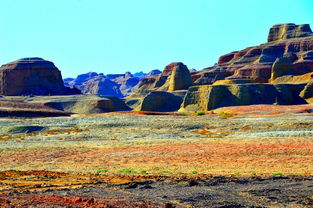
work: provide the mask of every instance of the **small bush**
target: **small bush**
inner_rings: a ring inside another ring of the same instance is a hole
[[[280,172],[276,172],[271,175],[278,176],[282,176],[284,174]]]
[[[96,172],[99,173],[104,173],[109,171],[105,169],[104,169],[97,169]]]
[[[218,113],[218,117],[225,119],[227,119],[235,116],[235,114],[234,113],[224,112],[226,111],[222,111]]]
[[[161,171],[161,173],[164,173],[169,174],[173,172],[165,170],[163,170],[165,171]]]
[[[137,171],[129,169],[121,169],[123,170],[119,170],[119,172],[124,173],[137,173]]]
[[[195,171],[190,172],[193,174],[197,174],[199,172]]]
[[[140,173],[147,173],[147,170],[140,170]]]
[[[200,116],[201,115],[205,115],[205,112],[201,111],[197,111],[196,114],[196,115]]]

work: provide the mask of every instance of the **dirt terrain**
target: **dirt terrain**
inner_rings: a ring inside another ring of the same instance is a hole
[[[0,204],[4,207],[274,207],[313,207],[313,147],[313,119],[310,105],[288,106],[260,106],[228,107],[204,114],[200,112],[192,114],[172,113],[126,112],[86,115],[73,115],[69,117],[37,118],[0,118]]]

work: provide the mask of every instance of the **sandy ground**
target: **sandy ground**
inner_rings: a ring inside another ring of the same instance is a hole
[[[259,106],[242,108],[224,108],[211,114],[199,116],[193,115],[142,115],[138,113],[113,113],[93,115],[77,115],[69,117],[21,119],[0,119],[0,170],[2,174],[0,184],[0,204],[17,206],[18,202],[29,201],[31,197],[37,196],[38,204],[28,206],[61,207],[67,203],[75,207],[93,206],[124,207],[246,207],[312,207],[311,177],[313,173],[313,118],[310,113],[311,105],[294,107],[285,106],[285,110],[272,106]],[[48,200],[53,196],[57,202],[59,197],[64,198],[60,206]],[[125,189],[129,184],[142,180],[151,182],[135,185]],[[91,189],[90,194],[83,195],[84,189]],[[73,205],[76,196],[81,197],[75,205]],[[99,192],[106,193],[100,197]],[[132,203],[127,204],[133,196]],[[92,198],[98,202],[88,201]],[[197,185],[193,185],[194,179]]]

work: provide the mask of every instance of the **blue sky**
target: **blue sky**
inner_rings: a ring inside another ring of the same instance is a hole
[[[313,0],[308,0],[0,0],[1,9],[0,16],[0,65],[24,57],[40,57],[52,61],[62,72],[63,77],[74,77],[79,74],[91,71],[106,73],[118,73],[142,71],[148,72],[153,69],[163,69],[165,65],[175,61],[182,61],[190,68],[201,69],[212,65],[217,61],[219,56],[232,51],[266,42],[269,28],[275,24],[282,23],[311,24],[313,29]]]

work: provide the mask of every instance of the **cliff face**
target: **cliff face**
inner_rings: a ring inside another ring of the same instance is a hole
[[[74,94],[78,94],[81,92],[75,89],[70,89],[65,87],[62,78],[61,73],[57,67],[51,62],[45,60],[41,58],[25,58],[6,64],[2,65],[0,68],[0,95],[13,95],[11,96],[19,95],[57,95]]]

